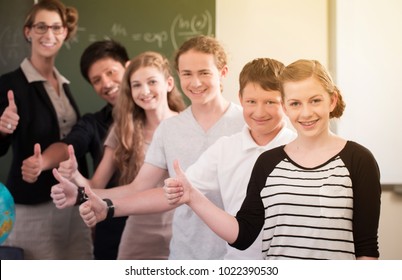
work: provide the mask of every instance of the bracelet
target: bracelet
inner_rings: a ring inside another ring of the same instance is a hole
[[[107,215],[105,220],[109,220],[113,218],[114,216],[114,206],[111,200],[106,198],[102,200],[106,202],[108,208]]]
[[[76,199],[75,206],[80,205],[88,200],[88,197],[85,192],[85,188],[80,186],[76,187],[78,188],[77,198]]]

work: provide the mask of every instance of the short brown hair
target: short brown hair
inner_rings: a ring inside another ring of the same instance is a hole
[[[239,76],[239,93],[241,97],[244,89],[248,83],[254,83],[259,85],[263,89],[267,91],[280,91],[280,82],[279,77],[284,68],[285,67],[283,63],[273,59],[267,58],[257,58],[247,63],[243,68]]]

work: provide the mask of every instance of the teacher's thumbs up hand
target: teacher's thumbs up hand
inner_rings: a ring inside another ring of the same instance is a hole
[[[8,100],[8,105],[3,112],[3,113],[0,118],[0,132],[4,134],[11,134],[14,132],[18,125],[20,117],[19,118],[17,107],[14,100],[14,95],[12,90],[9,90],[7,94]]]

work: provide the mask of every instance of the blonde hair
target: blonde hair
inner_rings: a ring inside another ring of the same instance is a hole
[[[292,82],[304,80],[311,77],[317,79],[326,91],[327,91],[331,98],[335,96],[337,97],[337,103],[334,109],[330,114],[330,118],[338,118],[342,116],[344,110],[346,105],[339,90],[334,83],[331,76],[324,66],[320,64],[317,60],[310,60],[302,59],[296,61],[285,67],[280,77],[281,85],[281,89],[282,99],[284,99],[284,94],[283,85],[287,82]]]
[[[62,21],[63,26],[68,29],[67,35],[65,40],[71,39],[76,33],[78,26],[78,11],[73,7],[66,7],[63,3],[58,0],[42,0],[32,6],[27,15],[25,20],[24,27],[31,28],[34,23],[37,13],[42,10],[53,11],[58,13]]]
[[[146,119],[145,110],[139,106],[135,104],[132,97],[130,79],[134,72],[143,67],[153,67],[159,70],[164,76],[167,79],[172,76],[170,65],[168,60],[160,54],[155,52],[144,52],[131,60],[129,65],[126,70],[121,85],[121,90],[118,101],[113,110],[116,137],[119,140],[114,155],[120,174],[120,184],[126,184],[132,181],[138,172],[144,160],[144,127]],[[182,97],[180,93],[175,86],[174,86],[167,96],[168,100],[168,105],[170,109],[176,112],[182,111],[185,107]]]

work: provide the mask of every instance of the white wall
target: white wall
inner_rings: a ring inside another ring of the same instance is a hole
[[[335,58],[338,84],[343,91],[347,106],[345,113],[338,124],[338,133],[348,138],[356,140],[369,148],[374,154],[379,163],[382,175],[382,182],[388,184],[402,183],[402,165],[398,159],[402,157],[402,131],[401,127],[402,113],[401,107],[402,99],[401,69],[402,61],[402,0],[369,0],[337,0],[336,5],[336,47]]]
[[[251,0],[217,0],[217,27],[216,36],[224,45],[229,54],[229,75],[224,84],[224,96],[237,103],[238,83],[238,76],[244,64],[256,57],[270,57],[280,60],[286,64],[300,58],[317,59],[328,67],[346,96],[347,107],[342,122],[336,124],[339,133],[348,138],[357,134],[366,133],[373,136],[373,141],[385,141],[390,148],[398,146],[402,147],[402,141],[399,137],[397,142],[391,138],[401,133],[402,129],[391,131],[389,137],[378,137],[381,133],[372,129],[374,124],[386,127],[400,122],[402,117],[394,118],[393,114],[402,114],[402,110],[398,108],[402,94],[394,91],[402,88],[399,68],[402,64],[402,21],[399,15],[402,10],[402,0],[369,0]],[[383,190],[379,237],[381,259],[402,259],[402,196],[387,188]],[[380,104],[362,118],[362,104]],[[362,123],[347,131],[342,125],[346,122],[358,123]],[[350,74],[350,70],[358,77],[349,82],[343,82]],[[363,70],[374,68],[379,70],[365,76]],[[395,158],[397,166],[401,167],[400,161],[402,154],[396,154]],[[364,44],[357,53],[355,48],[361,38]],[[350,90],[350,86],[363,86],[362,90]],[[367,86],[373,81],[378,82],[374,88]],[[343,16],[352,21],[346,23]],[[375,156],[381,158],[381,150]],[[402,167],[397,170],[402,175]],[[392,96],[386,95],[393,91]],[[394,84],[390,89],[389,83]],[[343,19],[338,18],[342,15]]]
[[[400,16],[402,9],[402,1],[398,0],[351,0],[336,0],[334,7],[335,22],[334,65],[337,75],[337,82],[344,95],[347,106],[344,115],[338,123],[338,134],[346,138],[354,140],[364,145],[372,151],[379,164],[383,184],[402,184],[402,130],[401,126],[402,112],[400,105],[402,101],[402,74],[401,70],[402,60],[402,20]],[[384,186],[379,233],[381,259],[402,259],[402,220],[400,216],[402,212],[402,193],[393,192]]]
[[[322,0],[216,0],[216,36],[223,44],[229,55],[229,74],[224,84],[224,96],[233,101],[238,102],[238,76],[244,64],[255,58],[262,57],[270,57],[281,61],[286,64],[300,58],[317,59],[327,66],[328,58],[328,39],[327,1]]]

